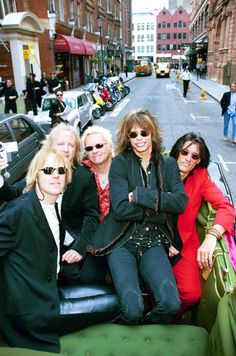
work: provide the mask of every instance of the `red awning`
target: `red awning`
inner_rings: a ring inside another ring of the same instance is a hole
[[[60,34],[57,34],[56,38],[54,42],[54,48],[56,52],[67,52],[71,54],[78,55],[84,55],[91,56],[96,54],[95,50],[92,45],[88,42],[84,40],[79,39],[72,36],[68,36]]]

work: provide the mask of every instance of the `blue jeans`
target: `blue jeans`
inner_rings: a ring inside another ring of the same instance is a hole
[[[227,111],[224,114],[224,128],[223,132],[225,137],[228,137],[228,130],[230,118],[232,119],[232,139],[235,140],[236,138],[236,112],[233,114],[229,115]]]
[[[162,246],[155,246],[147,250],[143,255],[138,257],[135,251],[132,251],[125,247],[122,247],[112,252],[108,256],[108,262],[111,272],[113,280],[121,305],[121,322],[124,324],[139,324],[142,320],[144,308],[144,304],[139,282],[139,273],[147,285],[150,289],[155,302],[155,306],[143,319],[144,323],[151,324],[166,324],[171,322],[173,318],[178,312],[181,304],[179,299],[177,287],[170,263],[166,253]]]

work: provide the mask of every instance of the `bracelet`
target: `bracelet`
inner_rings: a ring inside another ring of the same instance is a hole
[[[222,238],[222,234],[216,229],[213,227],[208,228],[206,230],[206,234],[210,234],[214,236],[214,238],[215,236],[217,240],[220,240]]]

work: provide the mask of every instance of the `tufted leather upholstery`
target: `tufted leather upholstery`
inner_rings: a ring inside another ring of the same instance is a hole
[[[103,324],[90,327],[79,332],[61,337],[61,354],[71,356],[141,356],[145,355],[152,356],[207,356],[207,351],[208,335],[205,329],[187,325],[167,325],[163,326],[159,325],[131,326],[127,326],[111,324]],[[49,353],[42,353],[30,350],[6,348],[0,348],[0,356],[43,356],[56,355]]]

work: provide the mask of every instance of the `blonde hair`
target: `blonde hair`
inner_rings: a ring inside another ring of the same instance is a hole
[[[55,155],[55,161],[62,162],[63,166],[66,168],[65,181],[65,188],[71,181],[72,175],[71,164],[67,158],[65,158],[65,157],[61,151],[53,147],[49,147],[43,146],[37,153],[34,157],[29,166],[26,177],[26,186],[24,190],[24,193],[28,191],[32,190],[36,183],[38,174],[40,170],[43,166],[48,156],[48,155],[52,154]]]
[[[130,148],[130,139],[128,135],[133,126],[137,126],[143,129],[150,131],[152,139],[152,146],[153,152],[158,157],[162,149],[161,144],[162,146],[163,137],[159,126],[157,121],[148,110],[144,109],[137,109],[130,112],[121,120],[117,136],[117,143],[116,154],[126,151]]]
[[[92,134],[98,134],[102,135],[108,146],[109,147],[113,157],[114,154],[113,149],[113,147],[112,136],[110,131],[109,130],[99,126],[94,125],[89,127],[84,131],[83,137],[82,135],[81,141],[83,146],[83,150],[85,147],[85,143],[88,136]]]
[[[61,123],[53,128],[47,138],[43,143],[44,146],[49,147],[53,147],[54,145],[54,141],[57,135],[61,134],[60,133],[64,134],[66,131],[71,133],[73,134],[75,138],[75,142],[76,146],[75,153],[74,162],[79,164],[80,166],[81,164],[81,145],[80,138],[79,134],[75,128],[69,125],[67,125],[63,123]]]

